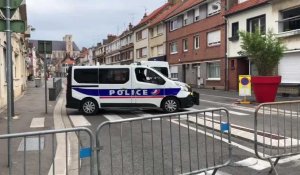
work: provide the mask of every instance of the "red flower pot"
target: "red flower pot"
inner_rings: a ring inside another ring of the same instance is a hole
[[[252,76],[251,79],[253,90],[255,94],[256,100],[258,103],[273,102],[275,101],[276,96],[278,87],[281,81],[281,76]]]

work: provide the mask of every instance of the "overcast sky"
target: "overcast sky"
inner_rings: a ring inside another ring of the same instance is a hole
[[[146,10],[148,14],[166,2],[168,0],[26,0],[27,8],[28,24],[33,26],[36,30],[31,33],[31,39],[48,40],[62,40],[63,36],[67,34],[72,34],[74,40],[80,49],[83,47],[90,47],[101,41],[109,34],[120,34],[128,25],[130,21],[135,25],[143,16]]]

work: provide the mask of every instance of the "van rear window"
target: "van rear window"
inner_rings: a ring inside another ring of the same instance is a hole
[[[98,84],[98,69],[75,69],[74,72],[74,78],[76,82],[81,83],[94,84]]]
[[[99,69],[99,84],[124,84],[129,81],[129,69],[127,68],[119,68],[117,69]]]

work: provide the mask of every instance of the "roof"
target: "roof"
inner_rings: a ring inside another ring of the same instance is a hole
[[[248,10],[248,9],[256,7],[266,3],[270,1],[268,0],[248,0],[242,3],[237,4],[233,6],[226,12],[226,16],[229,15],[230,15],[243,11]]]
[[[52,50],[55,51],[66,51],[66,42],[64,41],[52,41]],[[34,45],[32,46],[37,48],[38,46],[38,40],[28,40],[30,41],[28,42],[33,44]],[[78,47],[75,43],[74,41],[73,43],[73,51],[80,51]]]
[[[178,2],[180,3],[177,3],[172,6],[168,9],[164,11],[158,16],[150,22],[151,27],[152,26],[163,21],[167,18],[168,15],[181,6],[183,2]]]
[[[166,19],[170,18],[180,13],[181,13],[186,10],[200,3],[206,1],[204,0],[187,0],[183,1],[181,4],[180,2],[181,6],[178,6],[180,7],[176,9],[166,17]]]
[[[155,10],[150,14],[142,19],[141,20],[138,24],[137,26],[141,25],[147,22],[148,22],[153,19],[158,15],[164,11],[167,7],[171,5],[171,3],[165,3],[165,4]]]

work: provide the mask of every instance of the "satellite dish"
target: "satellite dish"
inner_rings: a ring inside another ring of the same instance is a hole
[[[213,10],[215,10],[219,9],[219,5],[215,4],[213,4],[212,7]]]

